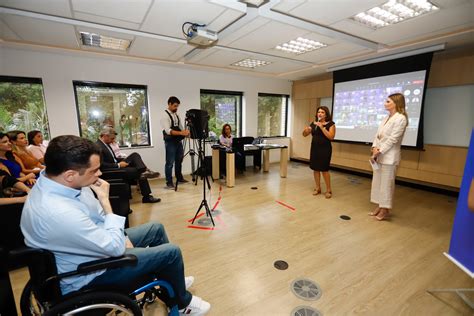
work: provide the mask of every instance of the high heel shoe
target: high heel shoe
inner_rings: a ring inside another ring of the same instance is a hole
[[[374,216],[378,215],[381,209],[378,207],[373,211],[368,213],[369,216]]]
[[[330,199],[332,196],[332,192],[331,191],[327,191],[325,194],[325,197],[326,199]]]
[[[374,217],[379,221],[381,221],[387,218],[388,216],[389,218],[389,213],[388,209],[382,208],[379,213]]]
[[[317,195],[321,194],[321,188],[317,188],[319,189],[314,189],[313,194],[314,195],[316,196]]]

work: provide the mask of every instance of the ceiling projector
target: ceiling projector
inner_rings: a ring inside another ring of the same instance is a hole
[[[207,46],[211,45],[217,41],[218,39],[218,33],[216,32],[205,29],[204,27],[195,26],[190,30],[188,31],[187,36],[187,40],[189,44],[192,44],[200,46]]]

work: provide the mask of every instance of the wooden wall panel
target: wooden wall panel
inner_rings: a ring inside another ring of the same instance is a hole
[[[402,160],[397,173],[398,178],[413,182],[431,185],[437,187],[456,189],[460,187],[468,148],[462,147],[431,145],[425,145],[424,151],[402,149]],[[314,78],[295,82],[293,86],[293,102],[294,106],[292,128],[292,143],[291,158],[309,160],[310,137],[303,138],[301,134],[303,127],[313,117],[315,109],[321,98],[332,97],[332,74],[325,74]],[[474,83],[474,56],[472,48],[444,53],[436,53],[433,59],[428,86],[433,87],[464,85]],[[341,143],[334,142],[333,147],[333,154],[331,164],[338,167],[364,172],[371,173],[371,168],[368,162],[370,151],[369,145]]]

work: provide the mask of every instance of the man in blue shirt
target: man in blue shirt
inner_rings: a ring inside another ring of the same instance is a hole
[[[179,247],[169,243],[164,227],[158,223],[151,223],[124,230],[125,218],[114,214],[109,201],[109,184],[100,178],[100,148],[90,141],[76,136],[67,135],[54,138],[50,143],[45,155],[46,169],[31,191],[24,207],[21,222],[21,229],[25,237],[25,243],[30,247],[48,249],[54,253],[59,273],[75,270],[80,263],[127,253],[137,256],[139,262],[136,266],[110,270],[103,270],[85,275],[71,277],[61,280],[61,289],[64,294],[78,290],[85,286],[106,285],[113,285],[134,288],[141,279],[158,277],[171,283],[177,294],[178,305],[181,313],[188,315],[204,315],[210,308],[210,304],[188,292],[186,288],[193,281],[192,277],[184,279],[184,265]]]

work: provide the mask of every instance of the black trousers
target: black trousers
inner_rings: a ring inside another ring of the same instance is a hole
[[[147,169],[147,168],[141,157],[138,153],[134,152],[125,158],[124,161],[128,163],[130,165],[128,166],[134,167],[141,173],[145,172]]]
[[[142,196],[147,196],[151,194],[151,189],[149,183],[147,179],[141,176],[142,173],[146,171],[147,168],[141,157],[138,153],[134,152],[125,158],[123,161],[127,162],[130,165],[122,169],[125,171],[125,180],[134,180],[138,181],[138,185],[139,185]]]

